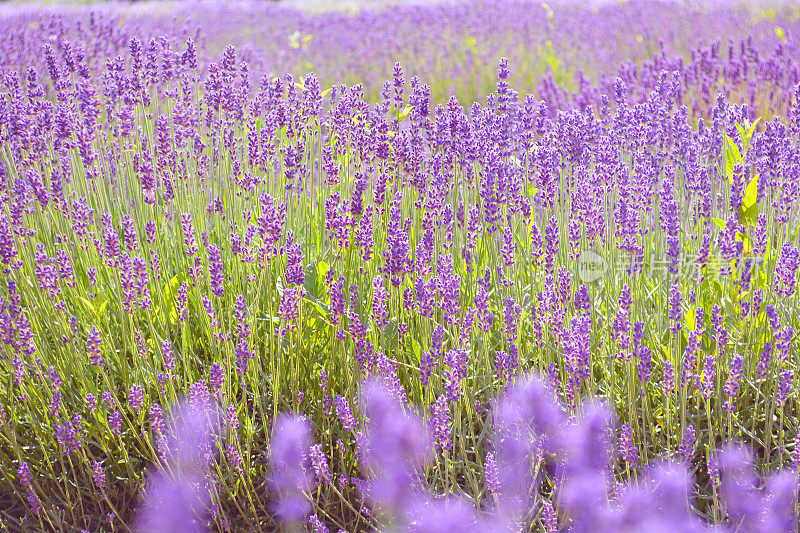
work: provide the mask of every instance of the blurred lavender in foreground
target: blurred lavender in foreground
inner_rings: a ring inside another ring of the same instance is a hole
[[[481,517],[467,500],[451,495],[436,498],[424,483],[425,465],[429,465],[437,444],[427,437],[423,418],[399,402],[391,390],[377,380],[366,383],[362,393],[366,418],[362,464],[368,479],[363,493],[366,502],[380,513],[380,529],[421,532],[484,531],[517,531],[539,526],[548,532],[567,531],[574,533],[625,532],[717,532],[772,533],[796,531],[797,473],[785,470],[770,477],[762,491],[746,450],[736,445],[720,452],[721,491],[730,521],[724,526],[708,526],[691,512],[691,478],[686,465],[688,450],[679,461],[654,462],[639,479],[614,487],[611,467],[615,446],[612,410],[598,402],[586,404],[579,419],[570,422],[544,382],[535,377],[523,376],[496,402],[494,411],[493,451],[486,454],[485,470],[488,484],[498,503]],[[303,493],[311,487],[310,471],[303,466],[310,438],[306,421],[285,414],[276,424],[272,444],[272,486],[280,493],[279,517],[292,524],[309,515],[310,502]],[[544,472],[555,472],[555,479],[560,479],[548,500],[540,490]],[[631,456],[622,458],[632,464]],[[631,430],[625,425],[623,435]]]
[[[309,471],[304,467],[305,457],[305,450],[309,450],[310,438],[310,428],[308,422],[303,418],[292,415],[284,414],[279,417],[275,424],[271,443],[270,462],[271,470],[269,479],[271,488],[278,494],[278,501],[275,508],[276,515],[286,523],[299,523],[308,517],[310,513],[310,503],[303,493],[312,487],[312,479]]]
[[[201,383],[192,386],[192,394],[186,402],[175,406],[166,433],[167,438],[159,440],[159,453],[167,462],[159,468],[153,468],[148,477],[144,502],[136,517],[135,530],[141,532],[188,532],[205,530],[205,514],[211,502],[212,481],[210,475],[210,466],[214,458],[215,444],[220,428],[219,414],[211,400],[205,385]]]

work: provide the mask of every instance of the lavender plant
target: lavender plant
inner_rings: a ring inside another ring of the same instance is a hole
[[[651,2],[591,9],[508,2],[307,16],[279,6],[202,4],[221,21],[170,25],[170,18],[121,6],[75,7],[63,14],[23,7],[3,8],[0,115],[0,463],[4,523],[13,529],[84,530],[164,528],[162,508],[176,508],[174,527],[222,530],[292,528],[357,531],[379,528],[573,531],[730,528],[745,531],[783,531],[796,525],[798,446],[798,191],[800,187],[800,49],[793,37],[798,18],[791,6],[758,16],[730,5],[711,12]],[[269,42],[239,34],[253,13],[275,14],[298,36]],[[696,17],[693,25],[653,23],[654,9],[668,17]],[[441,41],[446,64],[419,52]],[[603,51],[593,65],[582,65],[584,46]],[[730,440],[747,446],[718,452]],[[357,40],[353,24],[369,27]]]

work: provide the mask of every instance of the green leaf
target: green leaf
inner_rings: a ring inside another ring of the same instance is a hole
[[[740,221],[751,227],[756,226],[757,222],[759,209],[757,203],[754,203],[744,210],[744,206],[742,207],[742,211],[740,211]]]
[[[751,180],[746,189],[739,212],[739,220],[740,222],[749,226],[755,226],[758,215],[758,207],[757,203],[758,193],[758,186],[759,176],[757,173]]]
[[[307,298],[302,299],[306,302],[319,312],[322,316],[327,317],[328,313],[327,305],[322,304],[318,301],[310,300]]]
[[[749,142],[748,135],[747,137],[747,132],[743,126],[740,123],[736,122],[736,127],[740,135],[741,140],[742,142],[742,146],[748,146]]]
[[[744,196],[742,204],[743,207],[749,207],[757,202],[758,188],[759,174],[755,174],[747,186]]]
[[[261,312],[260,313],[256,313],[255,317],[257,321],[261,321],[270,322],[275,324],[279,324],[281,322],[281,318],[278,316],[271,316],[265,313]]]
[[[78,297],[86,307],[90,315],[96,315],[95,310],[93,305],[90,300],[87,299],[81,296],[78,296]]]
[[[282,298],[285,289],[282,277],[277,277],[276,280],[275,286],[277,291],[280,297],[281,296]]]
[[[169,323],[173,325],[177,322],[177,317],[176,300],[173,295],[177,288],[181,282],[180,274],[175,274],[165,285],[162,290],[164,305],[167,309],[158,311],[159,319],[163,322],[169,321]]]
[[[419,366],[421,359],[421,346],[419,342],[415,339],[411,338],[412,348],[412,353],[414,362]]]
[[[319,276],[324,279],[326,275],[329,271],[330,270],[330,266],[327,262],[323,261],[319,261],[317,264],[317,271]]]
[[[324,287],[322,287],[321,278],[318,271],[317,265],[314,263],[309,263],[304,270],[304,288],[306,292],[306,299],[317,301],[324,293]]]
[[[748,141],[750,141],[755,130],[755,129],[761,120],[762,117],[759,117],[749,126],[748,131]]]
[[[696,309],[693,305],[684,315],[685,323],[688,330],[693,331],[696,329]]]
[[[712,286],[714,293],[715,296],[717,300],[721,299],[723,293],[723,289],[721,283],[716,279],[715,278],[712,282]]]
[[[391,353],[397,346],[399,341],[398,320],[395,316],[388,321],[383,332],[384,350]]]
[[[735,142],[726,133],[725,137],[726,141],[725,158],[725,167],[726,175],[730,184],[732,184],[733,167],[742,161],[742,157],[739,149]]]

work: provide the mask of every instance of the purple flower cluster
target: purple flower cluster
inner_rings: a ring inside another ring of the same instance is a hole
[[[365,385],[364,397],[368,419],[364,444],[367,481],[363,486],[364,496],[401,530],[418,531],[424,524],[439,522],[461,531],[513,531],[522,526],[532,505],[540,510],[538,521],[546,531],[559,531],[559,513],[565,531],[620,531],[624,529],[648,530],[668,527],[683,531],[728,531],[709,528],[687,510],[690,504],[689,475],[684,465],[668,461],[657,463],[641,479],[616,487],[617,503],[609,505],[611,459],[609,433],[613,417],[600,404],[587,405],[580,420],[567,421],[542,382],[525,376],[498,401],[493,440],[497,451],[487,453],[484,464],[487,486],[497,500],[483,518],[468,503],[455,497],[435,498],[419,475],[432,456],[420,418],[403,410],[389,390],[374,382]],[[719,483],[732,530],[751,532],[790,531],[797,518],[793,504],[798,494],[794,473],[789,470],[772,475],[761,492],[747,453],[740,447],[728,447],[719,454]],[[289,523],[308,516],[308,497],[302,493],[310,489],[310,478],[303,466],[309,426],[300,419],[285,416],[281,418],[272,442],[273,487],[282,492],[279,517]],[[539,499],[530,493],[541,483],[541,476],[532,473],[548,463],[554,465],[561,481],[553,490],[553,501]],[[635,469],[637,453],[631,442],[631,425],[624,424],[620,444],[620,456]],[[320,445],[311,446],[310,459],[318,478],[329,475]],[[694,435],[693,430],[684,437],[684,461],[688,461]],[[316,517],[315,527],[324,527]]]
[[[763,532],[784,530],[791,520],[790,457],[798,457],[797,330],[800,201],[800,22],[790,5],[758,15],[733,4],[704,8],[646,0],[617,6],[472,0],[309,15],[280,5],[249,2],[169,4],[165,11],[112,4],[61,10],[44,5],[12,7],[0,15],[0,313],[0,434],[11,435],[0,469],[19,495],[9,523],[41,529],[265,529],[284,519],[290,528],[341,529],[612,531],[666,528],[699,532],[713,525]],[[742,452],[717,453],[719,442],[745,439],[768,481],[755,479]],[[138,491],[146,499],[134,523],[128,523],[129,496]],[[546,384],[528,376],[532,368],[548,375]],[[656,457],[679,457],[681,464],[658,463]],[[136,465],[156,464],[146,479]]]

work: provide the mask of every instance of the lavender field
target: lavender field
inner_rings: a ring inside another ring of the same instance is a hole
[[[0,13],[0,525],[6,531],[290,531],[790,533],[798,531],[800,472],[800,295],[800,6],[788,3],[672,2],[640,0],[591,4],[502,0],[322,7],[243,0],[234,2],[1,4]]]

